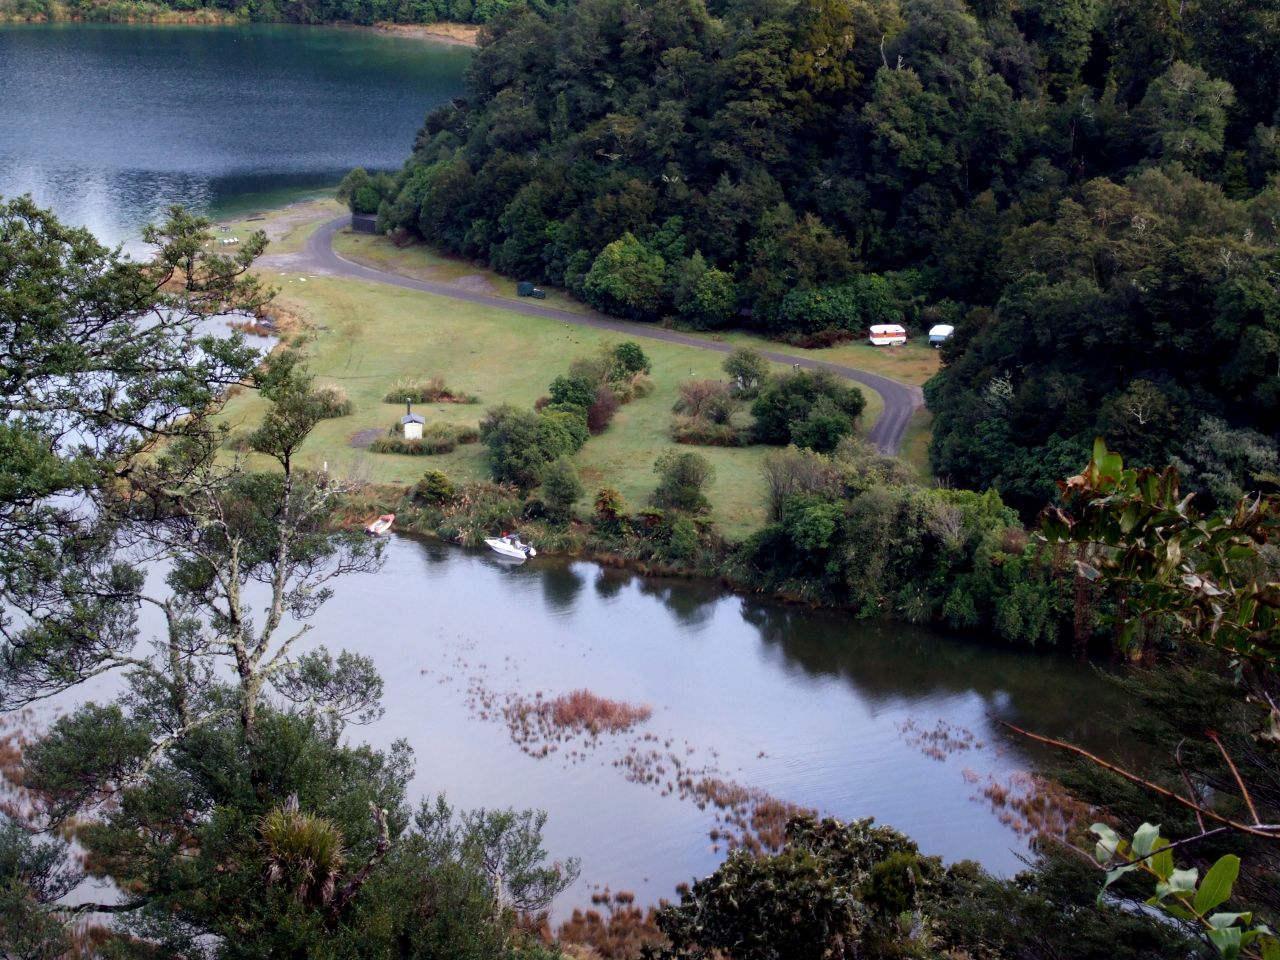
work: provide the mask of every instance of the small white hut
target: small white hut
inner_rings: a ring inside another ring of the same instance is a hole
[[[400,421],[403,431],[404,440],[418,440],[422,439],[425,420],[423,416],[413,413],[411,407],[411,402],[406,402],[406,415],[402,417]]]

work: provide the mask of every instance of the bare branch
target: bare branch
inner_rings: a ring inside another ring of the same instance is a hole
[[[1216,822],[1243,833],[1272,840],[1280,839],[1280,824],[1246,824],[1233,820],[1161,786],[1109,762],[1082,748],[1063,741],[1035,734],[1006,721],[999,721],[1002,725],[1014,732],[1031,740],[1073,753],[1117,775],[1150,791],[1191,809]]]
[[[330,905],[330,917],[336,920],[344,907],[366,881],[376,867],[384,858],[390,847],[390,839],[387,821],[387,811],[370,801],[369,806],[379,832],[375,849],[362,867],[344,886]]]

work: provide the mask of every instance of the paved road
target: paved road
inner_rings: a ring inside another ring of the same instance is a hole
[[[581,326],[614,331],[629,336],[685,345],[727,354],[734,349],[733,345],[692,336],[651,325],[620,320],[599,314],[570,312],[542,305],[536,301],[513,300],[462,289],[449,284],[424,281],[368,267],[343,258],[332,249],[332,237],[349,223],[349,218],[344,216],[324,224],[310,237],[302,263],[295,261],[299,267],[373,282],[377,282],[532,316],[543,317]],[[915,411],[924,405],[922,389],[854,368],[771,351],[760,351],[767,359],[808,369],[825,369],[838,376],[865,385],[880,394],[884,402],[883,413],[870,432],[868,437],[884,454],[898,454],[907,424]]]

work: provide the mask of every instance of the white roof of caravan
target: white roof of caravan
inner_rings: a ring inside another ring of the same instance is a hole
[[[872,325],[869,329],[872,334],[901,334],[906,332],[904,327],[894,324],[889,325]]]
[[[928,333],[929,336],[950,336],[954,331],[954,325],[940,324],[931,328]]]

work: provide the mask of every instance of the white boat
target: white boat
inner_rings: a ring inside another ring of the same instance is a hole
[[[532,545],[523,543],[518,534],[509,533],[497,538],[486,538],[485,543],[495,552],[505,557],[522,561],[536,556],[536,551]]]
[[[884,324],[882,325],[874,325],[869,328],[869,340],[872,345],[879,346],[904,344],[907,339],[907,331],[901,325],[893,324]]]
[[[380,516],[365,527],[365,532],[370,535],[375,536],[381,535],[386,533],[390,530],[395,519],[395,514],[386,514]]]

